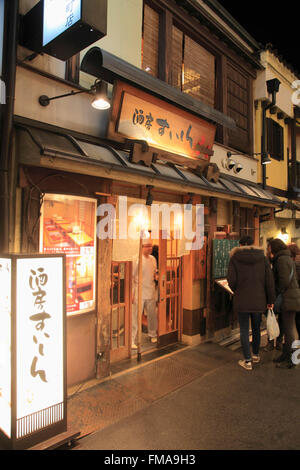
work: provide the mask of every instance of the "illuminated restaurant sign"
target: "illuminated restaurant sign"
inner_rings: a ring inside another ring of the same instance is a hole
[[[40,251],[46,254],[53,254],[62,253],[66,255],[66,290],[67,314],[81,313],[95,308],[95,282],[96,238],[96,200],[82,197],[59,195],[45,194],[42,210],[42,216],[40,228]]]
[[[23,42],[23,46],[31,45],[31,50],[39,50],[64,61],[70,58],[103,37],[107,34],[107,0],[42,0],[25,15],[25,28]]]
[[[0,259],[0,335],[1,343],[0,366],[0,417],[1,439],[8,448],[19,449],[26,448],[58,433],[66,431],[66,392],[65,345],[66,341],[65,322],[65,272],[64,255],[12,255]]]
[[[61,34],[79,21],[81,17],[81,0],[44,0],[43,23],[43,47]]]
[[[118,81],[114,95],[112,117],[108,136],[120,139],[120,136],[130,139],[146,141],[150,146],[179,155],[189,158],[209,161],[213,152],[212,150],[215,136],[216,126],[158,98]]]

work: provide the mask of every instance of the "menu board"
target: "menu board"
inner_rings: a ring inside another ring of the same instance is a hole
[[[213,258],[212,267],[213,265],[212,274],[214,279],[226,278],[227,274],[230,257],[230,252],[234,247],[239,246],[239,242],[236,240],[230,240],[226,239],[222,240],[216,239],[213,242]]]
[[[95,308],[95,271],[96,249],[96,200],[88,198],[62,195],[45,194],[42,210],[42,219],[40,237],[40,252],[47,254],[55,254],[64,253],[66,256],[66,284],[67,296],[66,300],[67,308],[67,313],[81,313],[84,311],[89,311]]]

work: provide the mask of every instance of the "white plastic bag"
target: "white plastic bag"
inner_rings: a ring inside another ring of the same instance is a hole
[[[267,330],[268,338],[269,340],[273,340],[277,338],[279,336],[280,332],[279,326],[275,315],[273,309],[269,309],[268,311],[267,318]]]

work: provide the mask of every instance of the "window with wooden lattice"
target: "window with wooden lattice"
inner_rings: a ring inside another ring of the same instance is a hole
[[[173,25],[172,32],[172,57],[171,84],[175,87],[195,98],[213,107],[215,106],[215,57],[203,47]]]
[[[268,152],[272,158],[280,161],[284,159],[284,147],[283,143],[284,137],[284,131],[282,126],[272,119],[267,118],[267,148]]]
[[[154,77],[158,77],[159,71],[159,46],[160,18],[160,14],[155,10],[145,3],[144,5],[143,29],[142,36],[142,69]]]
[[[239,71],[232,65],[228,62],[227,67],[227,114],[236,121],[236,130],[230,130],[228,133],[228,145],[243,152],[251,152],[251,137],[250,126],[252,125],[250,117],[251,114],[250,109],[250,87],[249,78]]]

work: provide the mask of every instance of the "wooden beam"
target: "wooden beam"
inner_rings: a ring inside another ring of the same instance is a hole
[[[111,332],[111,300],[110,296],[111,288],[111,275],[112,253],[112,240],[108,238],[103,240],[97,238],[97,248],[98,252],[97,273],[98,273],[97,280],[97,320],[96,343],[97,356],[96,377],[101,378],[109,376],[110,372],[110,352],[111,346],[110,342]],[[106,202],[106,198],[101,197],[99,202],[102,203]]]

